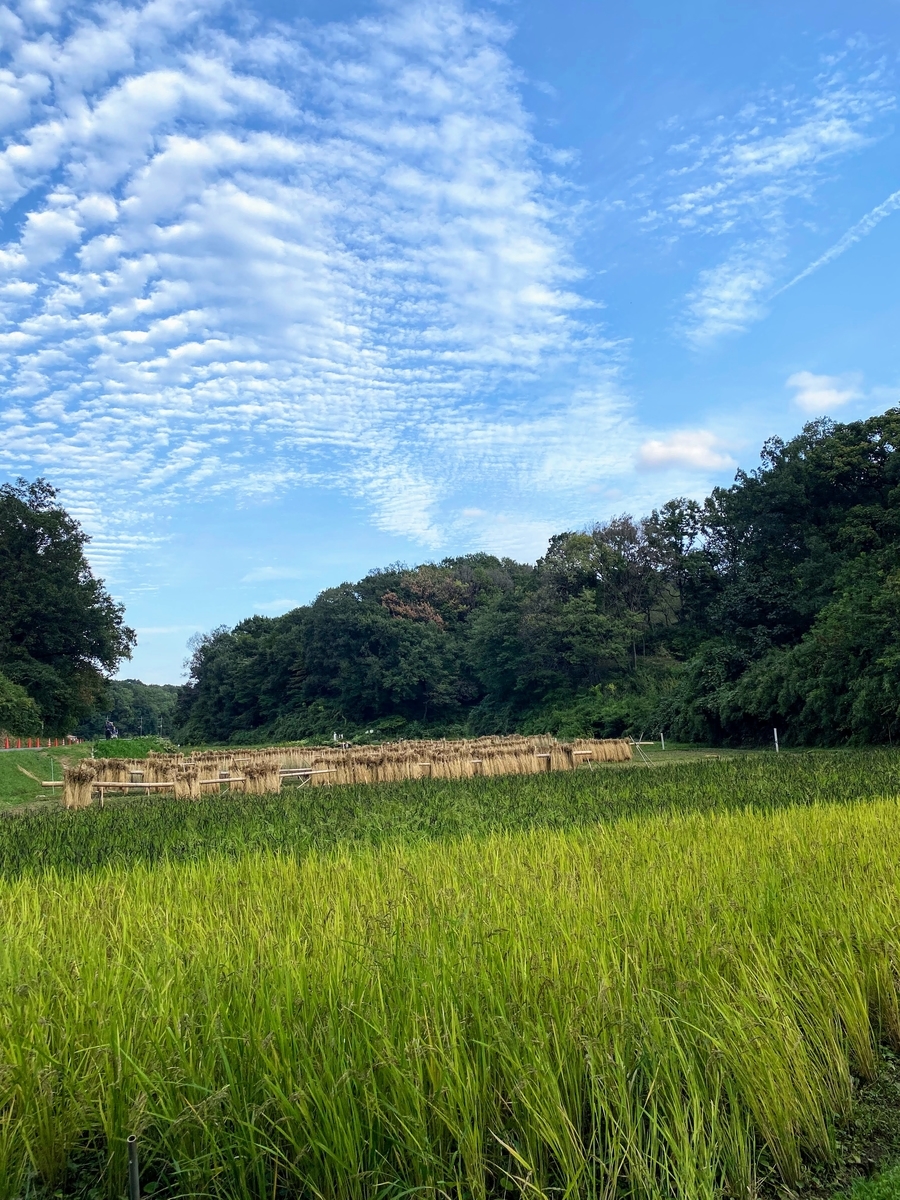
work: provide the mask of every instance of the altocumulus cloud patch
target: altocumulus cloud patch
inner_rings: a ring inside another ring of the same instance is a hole
[[[636,436],[614,386],[615,357],[578,294],[578,273],[569,250],[573,206],[555,165],[533,138],[506,52],[503,26],[452,1],[403,5],[354,24],[298,29],[241,22],[230,9],[153,2],[88,8],[23,6],[3,12],[1,198],[5,219],[0,261],[0,365],[4,389],[2,468],[45,472],[65,486],[67,500],[99,535],[97,553],[111,564],[132,535],[104,517],[104,496],[125,496],[136,520],[154,505],[227,491],[257,495],[312,481],[341,487],[367,502],[376,525],[435,547],[467,516],[461,497],[472,480],[488,481],[510,510],[537,493],[546,517],[594,479],[627,469]]]

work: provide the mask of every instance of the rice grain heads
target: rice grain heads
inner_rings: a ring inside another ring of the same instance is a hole
[[[697,1200],[756,1195],[760,1157],[792,1188],[802,1176],[804,1161],[832,1154],[834,1121],[851,1111],[853,1075],[872,1076],[878,1037],[900,1046],[898,1003],[900,811],[894,800],[843,807],[660,816],[565,832],[545,830],[305,857],[250,852],[184,864],[161,862],[67,876],[50,871],[0,883],[0,1199],[9,1200],[37,1184],[60,1187],[70,1154],[94,1155],[91,1182],[122,1193],[126,1134],[139,1131],[149,1179],[162,1179],[169,1194],[241,1198],[306,1196],[337,1200],[408,1196],[473,1198]]]

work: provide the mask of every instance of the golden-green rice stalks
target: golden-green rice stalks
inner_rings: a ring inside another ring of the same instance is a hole
[[[805,1160],[833,1153],[833,1120],[850,1112],[853,1074],[873,1076],[878,1037],[900,1044],[897,984],[900,808],[895,800],[848,807],[659,817],[565,833],[548,831],[299,859],[269,855],[104,870],[72,878],[49,873],[0,883],[0,995],[7,998],[0,1036],[0,1198],[58,1185],[71,1152],[86,1142],[99,1147],[97,1174],[112,1197],[124,1191],[126,1136],[137,1132],[146,1164],[167,1164],[173,1194],[250,1199],[275,1195],[361,1200],[380,1195],[599,1199],[696,1200],[755,1195],[760,1152],[793,1188]]]

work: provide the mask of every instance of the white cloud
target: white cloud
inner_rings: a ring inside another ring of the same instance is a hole
[[[804,81],[800,73],[790,91],[764,92],[736,113],[722,113],[702,123],[681,122],[680,138],[657,158],[668,166],[640,174],[630,207],[642,207],[641,225],[672,242],[689,235],[704,239],[710,264],[700,271],[696,285],[685,298],[685,312],[677,323],[681,334],[695,345],[708,344],[725,335],[743,331],[768,313],[764,300],[782,271],[795,221],[814,198],[818,186],[833,175],[839,160],[861,150],[887,129],[886,117],[896,109],[896,96],[883,64],[870,62],[863,47],[843,54],[839,62],[821,63],[815,77]],[[844,240],[813,266],[805,274],[845,250]],[[874,210],[873,223],[888,214]],[[846,245],[857,238],[851,229]]]
[[[531,518],[518,511],[500,511],[492,514],[483,531],[483,547],[492,553],[502,556],[508,556],[521,561],[533,560],[546,551],[549,539],[560,530],[562,522],[548,519]]]
[[[841,70],[824,70],[806,85],[781,94],[765,93],[733,115],[720,114],[694,136],[669,147],[668,157],[672,165],[656,183],[651,224],[662,226],[671,223],[683,230],[694,230],[706,234],[730,234],[752,226],[766,232],[783,219],[786,203],[795,198],[810,198],[826,167],[830,168],[834,160],[871,143],[876,121],[896,109],[896,99],[882,69],[862,60],[853,64],[845,62]],[[855,65],[855,79],[849,76]]]
[[[437,547],[446,538],[462,480],[500,488],[523,504],[562,510],[570,494],[626,468],[637,437],[615,383],[617,349],[604,343],[578,293],[565,180],[545,172],[504,46],[505,28],[455,0],[400,4],[358,22],[303,31],[230,29],[226,10],[154,0],[136,6],[112,3],[75,19],[62,7],[55,22],[24,6],[11,18],[14,35],[0,56],[11,124],[0,148],[0,208],[25,207],[0,250],[0,375],[8,407],[0,470],[50,473],[96,531],[113,531],[114,513],[150,511],[188,496],[269,495],[300,481],[340,487],[367,503],[379,528]],[[574,395],[566,383],[576,362],[581,378]],[[128,543],[109,541],[107,564]]]
[[[675,431],[662,438],[646,440],[640,447],[638,453],[638,464],[642,467],[655,470],[677,468],[708,472],[734,468],[737,463],[725,450],[721,439],[711,431],[699,429]]]
[[[725,335],[741,332],[765,314],[764,296],[771,283],[772,276],[764,248],[758,248],[759,258],[755,259],[752,254],[742,250],[729,260],[713,268],[701,272],[697,288],[688,296],[687,316],[684,323],[686,335],[691,343],[698,348],[708,345]]]
[[[857,374],[846,374],[838,376],[818,375],[805,370],[792,374],[787,381],[787,386],[797,390],[793,401],[803,412],[813,415],[826,415],[854,400],[860,398],[863,394],[860,389],[861,377]]]

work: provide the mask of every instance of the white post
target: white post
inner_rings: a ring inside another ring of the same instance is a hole
[[[665,751],[665,745],[664,734],[662,730],[660,732],[661,741],[661,745],[662,751]]]
[[[774,733],[774,738],[776,753],[780,752],[779,751],[778,731],[776,727],[773,731]]]

